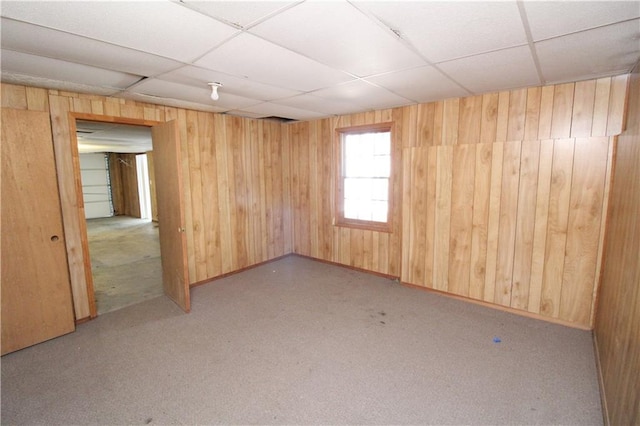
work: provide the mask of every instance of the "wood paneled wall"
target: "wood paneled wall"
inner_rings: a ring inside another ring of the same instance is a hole
[[[290,125],[292,154],[292,200],[294,208],[294,253],[401,277],[401,281],[518,310],[586,328],[592,325],[602,248],[607,197],[612,164],[613,138],[623,129],[627,75],[573,83],[515,90]],[[368,124],[393,121],[398,142],[402,147],[401,177],[395,191],[402,207],[395,212],[393,233],[385,234],[333,226],[334,204],[334,128],[358,124]]]
[[[2,84],[2,106],[13,108],[48,111],[51,117],[55,151],[76,320],[90,317],[93,300],[89,300],[87,285],[89,271],[85,267],[85,258],[89,255],[83,251],[81,235],[85,226],[82,202],[77,196],[70,131],[70,112],[110,117],[115,121],[128,119],[151,126],[156,123],[177,119],[180,130],[183,175],[184,181],[186,227],[190,284],[202,281],[289,253],[291,245],[290,234],[284,231],[290,228],[289,191],[289,152],[287,135],[280,124],[148,104],[122,99],[6,84]]]
[[[291,138],[291,200],[293,211],[293,249],[295,253],[397,277],[400,273],[401,250],[401,190],[402,186],[401,163],[401,147],[406,134],[402,126],[404,109],[378,111],[287,125]],[[335,140],[335,129],[366,124],[383,123],[394,122],[394,138],[392,142],[395,161],[392,167],[393,190],[394,196],[393,203],[395,207],[391,219],[393,231],[391,233],[334,226],[335,200],[335,181],[334,177],[336,157],[334,148]]]
[[[138,185],[137,167],[136,154],[109,153],[109,168],[113,207],[115,215],[125,215],[140,218],[141,214]]]
[[[628,120],[627,130],[619,136],[615,156],[615,168],[611,190],[610,207],[603,272],[597,311],[595,334],[602,380],[605,412],[611,425],[640,425],[640,70],[636,66],[636,71],[632,74],[629,95]]]

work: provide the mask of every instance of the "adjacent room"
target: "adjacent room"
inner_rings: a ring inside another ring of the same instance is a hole
[[[2,424],[637,424],[640,420],[640,133],[640,1],[546,2],[194,1],[141,2],[2,2],[1,16],[2,184]]]

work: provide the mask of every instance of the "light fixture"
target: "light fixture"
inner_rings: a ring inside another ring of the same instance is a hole
[[[208,84],[211,88],[212,89],[211,98],[212,100],[216,101],[219,99],[218,88],[222,86],[222,83],[218,82],[209,82]]]

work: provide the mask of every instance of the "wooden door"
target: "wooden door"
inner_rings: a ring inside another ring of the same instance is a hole
[[[153,155],[156,189],[158,218],[163,275],[164,293],[186,312],[190,312],[190,299],[187,260],[186,237],[184,230],[184,208],[182,188],[181,159],[177,124],[175,120],[152,127]]]
[[[1,351],[3,355],[73,331],[75,327],[70,280],[67,262],[60,203],[54,159],[49,113],[2,108],[1,143],[1,197],[2,201],[1,220],[1,332],[2,336]]]

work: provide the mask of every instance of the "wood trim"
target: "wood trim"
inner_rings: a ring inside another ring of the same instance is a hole
[[[212,283],[214,281],[230,276],[270,263],[281,260],[295,254],[289,253],[266,261],[265,261],[252,265],[244,267],[240,269],[219,275],[215,277],[200,281],[191,283],[189,287],[192,288]]]
[[[601,404],[603,420],[603,424],[606,426],[610,426],[609,413],[606,395],[606,389],[604,385],[604,378],[598,343],[597,334],[593,332],[592,336],[593,338],[592,342],[593,342],[595,357],[598,382],[600,393]]]
[[[345,127],[335,129],[334,135],[335,169],[335,216],[334,224],[335,226],[389,233],[394,232],[393,226],[394,210],[393,196],[394,180],[394,156],[397,155],[395,148],[398,141],[396,138],[395,126],[394,122],[386,122],[382,123],[378,123]],[[346,134],[379,133],[390,132],[390,172],[388,182],[388,201],[387,222],[379,222],[347,218],[344,217],[344,181],[342,176],[343,162],[342,136]]]
[[[513,314],[520,316],[556,324],[587,331],[591,331],[593,329],[584,325],[562,320],[557,318],[542,315],[505,306],[457,295],[451,293],[404,282],[400,281],[401,285],[408,287],[435,293],[447,297],[466,302],[475,304]]]
[[[91,261],[90,257],[88,236],[85,216],[78,148],[78,144],[76,132],[77,129],[76,120],[82,120],[123,124],[146,126],[150,127],[164,123],[158,121],[101,115],[89,113],[80,113],[68,111],[69,129],[74,179],[75,183],[76,200],[76,204],[78,212],[78,224],[80,232],[80,236],[84,268],[84,272],[90,315],[87,319],[92,319],[97,317],[97,308],[96,304]],[[85,318],[76,321],[83,321],[87,318]]]
[[[311,260],[330,265],[344,268],[364,273],[381,277],[386,278],[397,281],[399,280],[399,276],[392,275],[374,271],[345,264],[322,259],[300,254],[296,253],[291,253],[282,257],[295,256]]]

